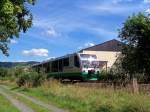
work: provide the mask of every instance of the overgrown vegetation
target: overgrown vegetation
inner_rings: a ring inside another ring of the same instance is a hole
[[[43,81],[45,81],[47,76],[46,75],[43,71],[42,73],[42,69],[39,73],[33,70],[28,68],[17,67],[15,68],[9,68],[11,69],[5,68],[0,68],[0,79],[3,80],[8,80],[16,82],[16,83],[19,87],[23,86],[30,87],[36,87],[41,85]]]
[[[19,76],[17,80],[17,84],[19,87],[23,86],[32,87],[36,87],[41,85],[43,81],[47,80],[46,79],[46,77],[45,73],[42,72],[38,73],[37,72],[30,70],[32,71],[24,72],[21,74]]]
[[[0,72],[2,72],[0,76],[4,78],[5,77],[14,77],[15,81],[17,81],[17,85],[22,88],[16,88],[19,92],[23,92],[25,94],[39,99],[45,101],[43,102],[52,103],[62,108],[65,108],[70,110],[73,112],[150,112],[150,95],[141,93],[139,94],[133,94],[128,91],[124,90],[124,88],[117,90],[112,89],[114,88],[98,88],[100,89],[93,88],[79,87],[81,86],[74,85],[68,84],[70,85],[63,84],[56,81],[47,81],[46,78],[46,74],[43,72],[38,73],[32,70],[28,69],[19,68],[15,68],[8,70],[8,71],[3,68]],[[124,77],[118,76],[114,76],[114,74],[111,74],[104,72],[101,75],[101,80],[108,82],[109,81],[114,83],[120,81],[124,80]],[[11,86],[13,85],[9,83],[8,83],[7,84]],[[32,87],[36,87],[37,88],[32,88]],[[13,70],[13,72],[10,71]]]
[[[146,81],[150,81],[150,15],[147,16],[141,13],[132,16],[127,19],[119,33],[119,37],[122,41],[124,44],[122,47],[122,54],[121,61],[120,61],[125,74],[129,74],[130,76],[130,78],[136,77],[140,77],[144,76],[145,77],[144,80]]]
[[[23,92],[24,94],[29,95],[33,97],[37,98],[48,103],[52,103],[62,108],[65,108],[70,110],[73,112],[150,112],[150,95],[148,94],[133,94],[128,92],[124,90],[123,89],[114,91],[113,89],[109,88],[102,89],[90,88],[81,87],[76,85],[64,85],[56,81],[48,81],[50,82],[46,82],[41,86],[37,88],[32,88],[20,89],[16,89],[20,92]]]
[[[100,74],[100,79],[101,81],[117,83],[123,83],[124,85],[128,83],[134,78],[136,78],[138,81],[139,82],[149,83],[150,81],[150,13],[149,15],[145,15],[141,13],[139,13],[139,14],[131,16],[125,21],[124,25],[121,29],[119,33],[119,38],[121,39],[122,43],[122,50],[121,54],[112,68],[108,71],[107,72],[103,71]]]

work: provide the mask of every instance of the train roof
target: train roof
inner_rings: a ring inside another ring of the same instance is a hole
[[[79,53],[71,53],[73,54],[68,54],[60,57],[54,58],[48,59],[50,60],[43,61],[37,64],[32,65],[32,67],[42,65],[40,64],[45,64],[51,61],[53,61],[61,59],[66,58],[73,55],[78,54]]]
[[[56,58],[52,58],[48,60],[40,62],[40,63],[32,65],[32,67],[37,66],[48,63],[49,62],[61,59],[67,58],[67,57],[79,54],[84,54],[82,53],[71,53],[73,54],[69,54]],[[89,54],[88,53],[88,55],[89,55]]]

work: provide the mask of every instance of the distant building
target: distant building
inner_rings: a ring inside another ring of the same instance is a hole
[[[87,48],[83,49],[80,51],[78,52],[85,54],[94,54],[98,57],[97,58],[100,62],[100,67],[107,70],[107,68],[111,68],[116,61],[119,56],[121,52],[121,47],[122,43],[119,41],[115,39],[112,40],[108,41],[107,41],[103,43]]]

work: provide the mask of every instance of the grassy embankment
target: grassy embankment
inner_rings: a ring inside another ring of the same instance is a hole
[[[119,90],[115,91],[111,89],[100,89],[88,88],[71,85],[63,85],[59,83],[55,82],[45,82],[41,87],[35,88],[24,88],[16,89],[16,91],[19,91],[27,95],[29,95],[37,98],[43,101],[50,103],[52,103],[62,108],[66,108],[74,112],[150,112],[150,94],[135,94],[129,93],[123,90]]]
[[[5,97],[0,94],[0,112],[19,112],[19,110],[12,105],[11,102],[8,101]]]
[[[10,93],[12,97],[13,95],[13,97],[21,102],[22,102],[27,105],[27,106],[31,108],[36,112],[49,112],[51,111],[47,109],[34,103],[31,101],[30,101],[27,99],[21,96],[19,96],[14,93],[10,91],[5,89],[5,92],[9,93],[9,95]]]
[[[34,103],[31,101],[30,101],[27,99],[23,97],[17,95],[13,92],[10,91],[6,89],[4,89],[5,91],[6,92],[10,94],[14,98],[20,101],[21,102],[22,102],[28,106],[29,107],[33,109],[34,111],[39,112],[49,112],[51,111],[47,109]],[[18,112],[20,111],[15,111],[13,108],[12,110],[6,107],[12,104],[1,96],[0,98],[1,98],[2,97],[3,99],[3,100],[0,99],[0,111],[1,112]],[[16,84],[14,82],[8,81],[4,80],[6,81],[2,80],[4,81],[0,81],[0,84],[5,85],[7,85],[11,87],[16,87]],[[1,104],[1,103],[4,104],[2,105]],[[2,106],[3,108],[1,108],[1,106]],[[11,110],[11,111],[8,111],[10,110]],[[5,108],[5,111],[4,110]]]

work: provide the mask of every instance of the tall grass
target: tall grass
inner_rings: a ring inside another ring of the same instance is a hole
[[[68,108],[73,111],[82,112],[150,112],[150,94],[133,94],[123,90],[118,90],[114,91],[113,89],[109,88],[102,89],[90,88],[81,87],[73,85],[65,85],[60,83],[56,81],[48,81],[50,82],[46,82],[40,87],[34,91],[32,91],[32,94],[38,93],[38,91],[41,96],[39,96],[49,101],[51,101],[56,104],[62,107]]]

